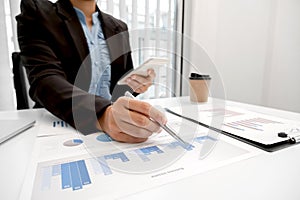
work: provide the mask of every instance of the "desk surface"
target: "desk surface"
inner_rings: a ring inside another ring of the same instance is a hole
[[[0,176],[3,181],[0,182],[0,188],[1,198],[6,199],[18,199],[19,193],[21,189],[22,185],[30,159],[32,152],[35,140],[36,134],[36,127],[33,127],[22,133],[5,142],[0,145],[0,161],[1,165]],[[39,119],[43,112],[46,111],[39,109],[34,110],[10,111],[0,112],[0,119],[15,119],[24,118]]]
[[[219,168],[158,187],[129,196],[124,199],[182,199],[186,198],[191,199],[200,199],[201,197],[205,199],[278,199],[300,199],[300,191],[298,187],[300,184],[300,145],[296,145],[273,153],[262,152],[257,156]],[[1,192],[1,199],[17,199],[21,189],[27,166],[31,156],[36,136],[37,129],[33,128],[0,145],[0,155],[1,165],[0,176],[2,180],[0,184]],[[257,106],[227,101],[227,105],[242,107],[254,111],[300,121],[300,114]],[[0,112],[0,118],[5,119],[9,118],[14,119],[25,117],[29,117],[38,120],[45,110],[28,110],[22,111]],[[175,104],[179,101],[186,104],[189,103],[187,97],[177,99],[161,99],[152,101],[153,104],[158,104],[162,106]]]

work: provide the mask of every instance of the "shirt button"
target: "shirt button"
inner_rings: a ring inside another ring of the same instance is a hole
[[[94,64],[97,65],[100,63],[96,61]]]
[[[91,41],[91,44],[94,45],[94,41]]]

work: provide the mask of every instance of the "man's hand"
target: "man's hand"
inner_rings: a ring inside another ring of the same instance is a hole
[[[135,74],[132,75],[126,79],[126,84],[132,88],[134,92],[139,93],[143,93],[151,86],[156,75],[154,70],[152,69],[148,69],[147,73],[149,74],[147,76],[143,76]]]
[[[160,125],[152,121],[154,120],[161,124],[166,124],[167,120],[164,114],[152,106],[148,103],[137,100],[131,99],[127,97],[121,97],[111,106],[108,107],[102,116],[99,120],[99,129],[105,132],[111,136],[114,140],[122,142],[134,143],[143,142],[150,136],[155,132],[160,132],[161,130]]]

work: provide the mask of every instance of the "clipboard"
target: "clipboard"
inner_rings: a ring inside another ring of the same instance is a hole
[[[172,114],[192,122],[197,124],[206,128],[222,134],[238,140],[268,152],[272,152],[300,143],[300,131],[299,129],[299,133],[291,134],[283,132],[275,133],[277,137],[281,138],[281,139],[273,143],[266,143],[268,144],[259,141],[255,141],[245,137],[242,137],[238,135],[233,132],[226,131],[215,127],[213,127],[207,124],[183,115],[177,113],[167,108],[165,108],[166,111]]]

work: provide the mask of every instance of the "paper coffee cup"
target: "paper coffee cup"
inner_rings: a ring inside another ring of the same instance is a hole
[[[202,75],[195,73],[191,73],[191,76],[189,77],[190,87],[190,101],[195,102],[207,102],[208,98],[209,90],[209,86],[211,78],[209,75]]]

